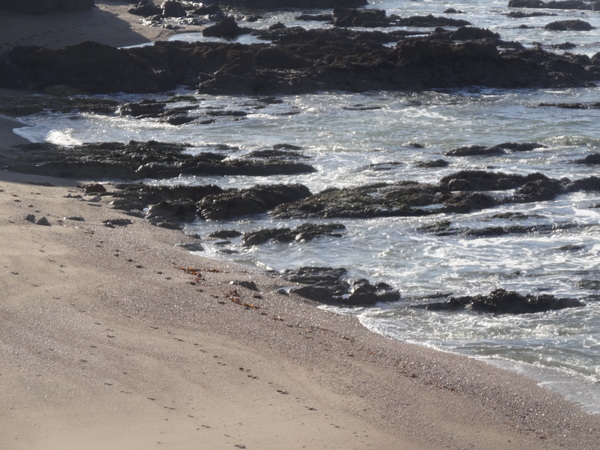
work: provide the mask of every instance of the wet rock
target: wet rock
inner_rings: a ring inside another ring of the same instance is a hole
[[[243,245],[248,247],[262,244],[269,241],[280,242],[305,241],[310,241],[319,237],[327,236],[334,237],[342,237],[340,231],[345,230],[345,226],[341,224],[319,224],[305,223],[293,229],[288,228],[270,229],[266,229],[245,233],[242,238]]]
[[[551,295],[536,295],[528,294],[524,296],[518,293],[501,289],[497,289],[488,295],[484,295],[457,297],[452,297],[448,301],[432,303],[417,307],[433,311],[446,311],[469,310],[482,313],[505,314],[519,314],[536,313],[575,307],[582,307],[586,305],[578,299],[568,298],[557,298]]]
[[[100,114],[114,114],[119,105],[118,101],[104,98],[88,97],[58,97],[50,95],[36,95],[34,96],[0,96],[0,114],[15,117],[31,115],[44,111],[45,112],[70,113],[75,111],[80,112],[86,112]]]
[[[430,14],[426,16],[415,16],[398,20],[397,23],[400,26],[425,27],[441,27],[445,26],[456,27],[462,27],[467,26],[472,24],[468,21],[459,19],[455,19],[444,17],[436,17]]]
[[[9,170],[24,173],[41,174],[70,178],[107,179],[133,180],[147,178],[171,178],[183,175],[233,175],[266,176],[279,174],[308,173],[316,171],[312,166],[299,162],[270,159],[265,161],[238,159],[226,159],[223,155],[205,152],[194,155],[184,152],[188,145],[165,143],[160,143],[155,141],[143,142],[132,141],[128,143],[111,143],[85,144],[71,148],[65,148],[48,144],[34,144],[23,146],[28,150],[21,163],[10,166]]]
[[[331,14],[302,14],[300,15],[295,17],[295,20],[300,21],[314,21],[327,22],[331,22],[334,20],[334,16]]]
[[[519,188],[528,182],[548,178],[544,175],[539,173],[535,173],[524,176],[516,174],[508,174],[501,172],[495,172],[472,170],[465,170],[443,177],[440,181],[441,188],[451,191],[495,191]]]
[[[537,106],[542,107],[555,107],[567,109],[600,109],[600,102],[594,102],[590,103],[541,103]]]
[[[38,89],[60,84],[90,93],[125,92],[129,93],[164,92],[182,85],[195,86],[202,92],[218,94],[249,94],[256,95],[299,94],[331,89],[358,92],[378,90],[395,90],[467,87],[471,85],[508,88],[588,86],[600,78],[600,58],[589,58],[584,55],[557,54],[537,48],[507,47],[496,39],[481,39],[455,42],[444,35],[405,39],[407,32],[382,33],[341,29],[309,30],[285,28],[255,34],[274,40],[273,44],[260,44],[159,42],[152,46],[122,49],[86,42],[61,49],[46,49],[31,47],[18,47],[0,57],[0,87]],[[381,42],[397,42],[396,47],[382,46]]]
[[[217,24],[210,26],[206,27],[202,32],[203,36],[212,37],[233,38],[243,34],[249,34],[252,30],[248,28],[239,27],[234,17],[232,16],[228,16],[220,20]]]
[[[209,234],[209,237],[214,238],[226,239],[227,238],[233,238],[237,237],[242,236],[242,233],[238,231],[234,230],[219,230]]]
[[[587,22],[580,20],[564,20],[562,21],[556,21],[548,24],[544,27],[546,30],[557,31],[589,31],[596,28]]]
[[[164,111],[166,106],[166,102],[158,102],[152,99],[148,99],[137,102],[130,102],[120,105],[116,112],[120,115],[129,115],[138,118],[159,117]]]
[[[574,161],[574,163],[578,164],[595,165],[599,165],[600,163],[600,154],[596,153],[588,155],[584,158],[582,158]]]
[[[405,216],[425,215],[430,213],[419,208],[433,203],[436,190],[435,186],[412,182],[401,182],[394,184],[378,184],[355,188],[337,189],[328,190],[311,196],[303,200],[275,209],[272,214],[279,218],[331,218],[335,217],[360,218]]]
[[[307,285],[297,288],[292,288],[290,292],[320,303],[337,305],[354,306],[369,306],[381,302],[392,302],[400,299],[400,295],[397,290],[385,283],[372,284],[365,278],[346,282],[345,278],[347,273],[346,269],[340,268],[318,267],[304,267],[297,269],[284,271],[282,275],[284,279]]]
[[[333,11],[334,18],[333,25],[339,27],[366,27],[370,28],[387,27],[395,25],[397,17],[386,17],[386,11],[378,9],[351,9],[339,7],[335,7]]]
[[[495,156],[500,155],[505,153],[504,149],[491,147],[491,149],[483,146],[473,145],[472,146],[462,147],[454,149],[444,153],[447,156]]]
[[[531,151],[540,148],[545,148],[544,145],[536,143],[520,143],[506,142],[508,143],[503,143],[490,147],[488,147],[477,145],[466,146],[451,150],[445,153],[446,156],[493,156],[505,154],[507,151],[518,152],[522,152]]]
[[[449,162],[445,160],[441,159],[435,159],[437,160],[425,161],[421,161],[416,163],[416,166],[422,168],[441,168],[449,166]]]
[[[280,205],[296,201],[300,199],[308,197],[311,193],[307,187],[299,184],[287,185],[278,184],[280,185],[260,185],[247,189],[233,189],[226,191],[221,194],[208,196],[202,199],[198,204],[199,215],[207,220],[221,220],[248,215],[252,215],[264,213]]]
[[[536,202],[553,200],[555,197],[563,192],[563,184],[558,180],[546,178],[541,178],[539,179],[533,180],[526,183],[515,192],[515,199],[519,202]]]

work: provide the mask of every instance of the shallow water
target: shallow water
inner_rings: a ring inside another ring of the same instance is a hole
[[[411,308],[425,296],[439,294],[467,295],[484,294],[498,288],[533,294],[542,293],[581,298],[600,294],[600,199],[597,193],[577,193],[560,196],[553,201],[525,204],[511,204],[469,214],[359,220],[327,220],[347,226],[342,238],[323,238],[312,241],[244,248],[236,238],[227,243],[205,240],[206,254],[277,271],[307,265],[346,267],[352,276],[387,282],[402,291],[402,301],[373,308],[335,309],[340,313],[356,315],[367,328],[395,338],[479,358],[530,374],[594,411],[600,410],[600,301],[588,300],[587,307],[519,316],[487,316],[470,312],[444,313]],[[226,187],[247,187],[262,183],[304,183],[315,193],[330,187],[346,187],[404,180],[437,183],[441,177],[467,168],[521,174],[540,172],[552,178],[580,179],[598,174],[598,166],[573,165],[573,161],[600,151],[600,111],[536,107],[543,102],[600,102],[600,88],[553,90],[497,90],[473,88],[468,90],[415,93],[391,92],[356,94],[333,92],[276,98],[280,103],[266,103],[253,98],[194,94],[198,117],[211,108],[245,111],[245,118],[221,117],[208,126],[195,122],[180,126],[167,125],[156,120],[88,114],[42,114],[21,118],[32,126],[18,132],[29,139],[70,145],[84,142],[144,140],[191,143],[191,152],[216,151],[221,143],[236,148],[223,151],[232,159],[280,143],[295,144],[318,171],[308,175],[264,177],[183,177],[159,181],[165,184],[216,184]],[[596,33],[548,33],[539,28],[550,21],[578,17],[600,27],[600,12],[549,11],[559,16],[509,20],[505,1],[464,1],[460,2],[380,0],[371,5],[404,16],[430,14],[439,15],[450,6],[467,13],[458,17],[530,45],[540,41],[545,46],[569,40],[579,45],[573,51],[592,54],[600,50]],[[545,233],[510,234],[498,237],[438,236],[418,229],[448,219],[454,228],[478,228],[508,225],[548,225],[556,227]],[[206,236],[213,230],[227,228],[243,231],[298,225],[303,221],[283,221],[261,216],[225,223],[199,221],[186,227],[186,232]],[[517,152],[491,157],[451,157],[443,154],[454,148],[469,145],[493,145],[505,142],[536,142],[546,146],[529,152]],[[280,21],[294,25],[295,11],[282,14],[270,14],[251,26],[262,27]],[[423,169],[418,163],[442,158],[451,163],[447,168]],[[527,219],[513,220],[492,217],[507,212],[527,214]],[[115,96],[122,100],[140,100],[141,96]],[[522,22],[538,28],[516,29]]]

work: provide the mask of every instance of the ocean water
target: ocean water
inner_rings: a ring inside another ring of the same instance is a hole
[[[238,238],[226,242],[204,239],[205,255],[276,271],[308,265],[346,267],[353,278],[362,277],[391,284],[403,294],[400,302],[368,308],[332,308],[339,313],[356,315],[368,329],[394,338],[477,358],[530,375],[596,413],[600,413],[600,301],[592,298],[600,294],[600,194],[577,192],[545,202],[507,205],[463,215],[441,214],[425,217],[315,221],[345,224],[344,237],[244,248]],[[17,132],[33,141],[46,141],[68,145],[86,142],[152,140],[191,143],[190,152],[218,151],[233,159],[282,143],[298,146],[318,172],[299,176],[250,177],[180,177],[159,182],[168,185],[214,183],[226,188],[275,183],[304,183],[314,193],[333,187],[348,187],[405,180],[436,183],[444,176],[467,169],[523,174],[539,172],[553,178],[580,179],[598,174],[598,166],[574,165],[572,161],[600,151],[600,111],[538,107],[539,103],[600,102],[600,88],[521,90],[471,89],[422,92],[375,92],[360,94],[333,92],[277,97],[277,103],[265,103],[253,97],[216,96],[190,93],[196,98],[171,105],[175,107],[192,102],[196,116],[215,108],[246,112],[246,117],[219,117],[212,125],[195,122],[175,127],[156,120],[93,114],[41,114],[20,118],[31,126]],[[550,21],[577,18],[600,27],[600,12],[544,10],[558,16],[517,19],[507,18],[507,1],[426,1],[372,0],[372,6],[402,16],[440,14],[450,6],[465,13],[455,16],[499,33],[504,39],[547,48],[568,41],[577,45],[570,51],[592,55],[600,51],[597,32],[546,32],[541,28]],[[486,294],[497,288],[529,293],[588,299],[586,307],[518,316],[424,311],[410,307],[423,302],[423,297],[440,294],[465,295]],[[479,228],[508,225],[550,225],[550,231],[507,235],[497,237],[439,236],[419,230],[442,220],[450,220],[453,228]],[[199,221],[187,225],[184,232],[205,237],[212,231],[223,228],[250,231],[265,227],[293,227],[305,221],[275,220],[266,215],[226,223]],[[449,157],[443,153],[463,145],[494,145],[506,142],[537,142],[545,146],[536,150],[489,157]],[[296,11],[265,13],[263,19],[247,25],[259,28],[278,22],[323,28],[323,23],[295,22]],[[119,100],[168,99],[170,94],[147,96],[114,95]],[[419,163],[443,158],[451,164],[443,168],[422,168]],[[504,212],[527,214],[527,218],[519,220],[493,217]],[[176,39],[202,40],[199,34],[184,34]]]

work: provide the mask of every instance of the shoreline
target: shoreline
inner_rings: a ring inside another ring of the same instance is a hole
[[[85,438],[99,447],[139,448],[168,443],[183,449],[199,438],[214,448],[299,448],[303,446],[338,448],[397,448],[401,441],[404,448],[559,448],[592,448],[600,432],[600,419],[526,377],[502,370],[481,361],[398,342],[370,332],[354,318],[324,311],[302,298],[275,293],[282,281],[242,267],[196,256],[175,244],[187,239],[178,231],[159,229],[138,218],[129,226],[109,228],[102,222],[128,216],[107,206],[108,199],[84,195],[75,181],[0,172],[2,221],[0,232],[3,248],[3,287],[9,298],[1,308],[3,356],[8,363],[0,378],[4,398],[0,421],[8,431],[0,442],[5,448],[77,448]],[[15,121],[0,120],[3,142],[22,141],[11,132]],[[28,213],[49,218],[50,227],[37,225],[24,219]],[[258,293],[232,283],[240,280],[256,282]]]
[[[108,198],[84,194],[78,181],[19,174],[0,170],[0,233],[3,300],[0,304],[0,351],[5,364],[0,374],[2,449],[139,448],[196,448],[199,442],[212,449],[337,448],[341,449],[452,448],[594,448],[600,436],[600,416],[592,415],[529,378],[474,359],[392,340],[367,330],[356,318],[323,311],[311,302],[275,292],[283,281],[240,266],[193,255],[177,244],[188,239],[181,232],[159,228],[110,208]],[[18,122],[0,117],[0,168],[4,158],[18,155],[14,146],[27,141],[11,131]],[[160,39],[130,32],[139,18],[110,16],[124,33],[111,36],[122,45],[130,45],[125,38]],[[72,29],[73,35],[57,35],[56,46],[92,38],[94,27]],[[30,214],[47,219],[51,226],[37,225],[25,218]],[[236,281],[254,281],[260,290],[251,292]],[[105,226],[117,219],[130,219],[130,226]]]

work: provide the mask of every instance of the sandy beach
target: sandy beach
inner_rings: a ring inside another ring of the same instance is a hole
[[[87,182],[17,174],[0,169],[0,359],[0,449],[28,449],[338,449],[595,449],[600,439],[600,416],[591,415],[530,379],[475,360],[398,342],[369,332],[355,318],[328,313],[302,298],[277,292],[290,284],[280,278],[192,254],[177,244],[191,240],[180,232],[159,228],[110,207],[111,196],[86,195],[82,188]],[[2,51],[13,45],[43,43],[44,30],[51,30],[64,16],[66,33],[55,33],[47,45],[62,46],[88,39],[122,45],[164,38],[164,30],[140,26],[138,17],[128,15],[119,2],[97,2],[99,8],[91,13],[52,14],[38,17],[18,16],[19,27],[9,14],[0,16]],[[0,118],[0,168],[17,155],[23,140],[12,131],[22,125],[9,118]],[[240,281],[254,281],[258,292],[239,285]],[[118,225],[118,219],[130,219],[131,225]],[[48,225],[36,223],[44,217]]]

